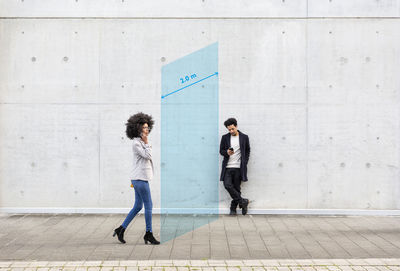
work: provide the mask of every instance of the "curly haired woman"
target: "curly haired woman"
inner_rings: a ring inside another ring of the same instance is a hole
[[[113,236],[117,235],[118,239],[121,243],[126,243],[124,239],[124,233],[128,225],[142,208],[144,203],[145,211],[146,233],[144,237],[145,244],[149,243],[157,245],[161,243],[155,239],[152,232],[152,202],[149,184],[153,176],[152,148],[148,141],[148,136],[154,124],[152,117],[146,114],[140,112],[130,117],[126,125],[126,133],[127,137],[133,140],[133,167],[131,177],[131,181],[135,191],[135,205],[129,213],[121,226],[114,230]]]

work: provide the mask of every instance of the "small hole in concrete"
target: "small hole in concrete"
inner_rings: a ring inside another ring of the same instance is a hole
[[[366,167],[369,168],[371,167],[371,164],[370,163],[366,163]]]
[[[342,162],[340,165],[341,167],[345,167],[345,163]]]
[[[165,62],[166,60],[166,58],[165,57],[161,57],[161,62]]]
[[[68,61],[68,57],[64,57],[63,60],[63,61],[67,62]]]
[[[37,61],[36,60],[36,57],[32,57],[31,60],[33,62]]]

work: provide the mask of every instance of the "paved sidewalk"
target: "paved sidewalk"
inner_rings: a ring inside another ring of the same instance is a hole
[[[145,245],[143,239],[145,224],[143,214],[133,220],[126,233],[127,244],[120,244],[112,235],[113,229],[120,225],[126,215],[31,215],[12,215],[0,217],[0,261],[62,261],[149,260],[184,259],[188,260],[221,259],[225,260],[234,259],[244,260],[257,259],[346,259],[369,258],[400,258],[400,217],[381,217],[361,216],[355,217],[260,215],[232,216],[221,215],[219,219],[211,223],[158,246]],[[159,238],[160,215],[153,215],[154,234]]]
[[[225,260],[173,260],[127,261],[101,261],[55,262],[0,262],[0,271],[303,271],[396,271],[400,270],[400,259],[355,259],[351,260],[341,259],[320,259],[318,260]]]

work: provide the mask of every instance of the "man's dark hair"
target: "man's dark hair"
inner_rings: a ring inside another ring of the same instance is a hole
[[[142,130],[143,124],[147,123],[151,132],[152,126],[153,128],[154,122],[152,116],[139,112],[129,118],[127,123],[126,124],[126,134],[128,138],[132,139],[136,137],[140,137]]]
[[[224,123],[225,127],[227,127],[231,125],[234,125],[236,128],[237,124],[237,120],[234,118],[231,118],[227,119]]]

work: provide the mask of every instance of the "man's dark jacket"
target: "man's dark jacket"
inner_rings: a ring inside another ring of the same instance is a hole
[[[238,129],[239,137],[239,142],[241,153],[241,161],[240,172],[242,181],[248,181],[247,174],[247,166],[250,155],[250,150],[249,137],[245,134],[241,133]],[[227,165],[230,157],[227,151],[231,146],[231,135],[232,134],[228,133],[224,135],[223,135],[221,139],[220,146],[220,154],[225,157],[224,158],[222,164],[222,168],[220,177],[220,181],[223,181],[225,176],[226,168]]]

